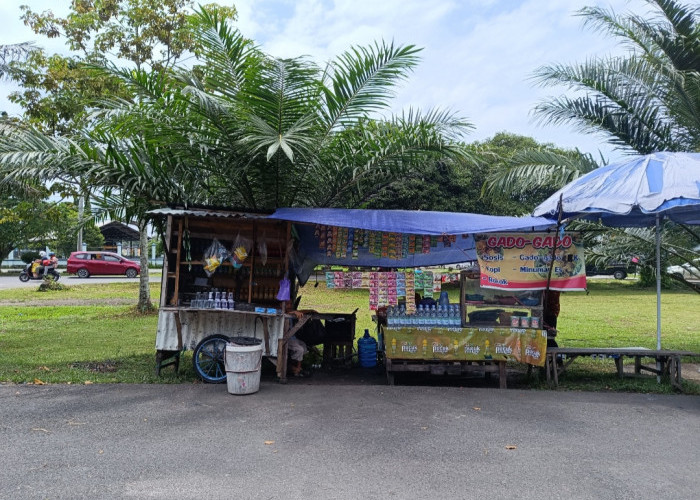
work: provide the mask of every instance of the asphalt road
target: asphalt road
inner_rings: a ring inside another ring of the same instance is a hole
[[[430,498],[607,499],[696,498],[700,489],[697,454],[700,447],[700,397],[632,394],[363,385],[325,386],[263,382],[259,393],[240,397],[228,394],[225,385],[184,385],[0,386],[0,497],[18,499],[51,498],[82,499],[109,498],[166,499],[421,499]]]
[[[59,269],[61,275],[60,282],[67,285],[92,284],[123,282],[139,282],[139,277],[131,279],[124,276],[95,276],[83,279],[76,276],[68,274]],[[37,287],[41,282],[41,280],[31,280],[25,283],[21,282],[18,277],[19,272],[10,274],[3,272],[0,276],[0,289],[5,289],[27,287]],[[149,272],[149,282],[154,283],[160,283],[161,279],[161,274],[159,270],[157,273]]]

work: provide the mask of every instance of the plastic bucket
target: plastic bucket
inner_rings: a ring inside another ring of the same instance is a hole
[[[242,395],[255,393],[259,390],[261,369],[261,364],[263,349],[261,340],[248,337],[233,338],[226,346],[225,353],[225,366],[227,377],[227,387],[230,394]]]

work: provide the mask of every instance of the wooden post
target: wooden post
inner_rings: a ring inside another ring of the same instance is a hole
[[[500,361],[499,363],[498,361],[499,369],[499,388],[504,389],[508,388],[507,387],[506,362],[505,361]]]
[[[250,270],[248,288],[248,303],[252,303],[253,289],[252,291],[253,284],[254,272],[256,248],[257,224],[256,222],[253,222],[253,242],[252,247],[250,251],[252,255],[250,262]]]
[[[183,219],[180,219],[178,223],[178,234],[177,251],[176,258],[175,279],[175,283],[174,287],[173,296],[170,302],[172,306],[173,305],[177,305],[179,290],[180,273],[181,257],[182,250],[183,228]]]
[[[623,378],[623,373],[624,375],[623,368],[623,357],[622,355],[618,355],[618,356],[615,360],[618,376],[619,378]]]
[[[165,251],[162,272],[161,288],[160,307],[165,307],[167,303],[167,287],[169,276],[169,255],[172,248],[172,244],[171,240],[172,236],[172,215],[169,215],[167,219],[165,239]]]

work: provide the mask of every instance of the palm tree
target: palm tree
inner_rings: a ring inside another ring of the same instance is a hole
[[[166,203],[227,205],[256,210],[296,205],[315,206],[353,206],[403,173],[431,160],[467,157],[459,139],[472,125],[448,112],[407,112],[402,115],[379,120],[378,113],[386,111],[396,83],[406,78],[417,62],[418,48],[384,43],[350,49],[322,70],[306,58],[278,59],[266,55],[212,12],[202,11],[198,13],[203,64],[192,69],[151,73],[105,66],[102,70],[123,80],[132,97],[129,101],[115,99],[102,101],[102,111],[94,113],[87,129],[76,131],[72,137],[49,137],[21,124],[4,123],[6,133],[0,135],[0,171],[7,179],[89,178],[118,201],[111,209],[136,215],[143,226],[147,209]]]
[[[700,151],[700,7],[682,4],[674,0],[647,0],[654,13],[647,18],[631,13],[620,15],[600,7],[587,7],[578,12],[586,25],[618,39],[630,52],[623,56],[596,58],[577,65],[559,64],[543,66],[536,71],[534,79],[544,86],[562,85],[576,92],[575,97],[563,96],[546,100],[535,108],[535,114],[544,122],[556,124],[573,124],[585,132],[601,132],[610,143],[623,149],[642,154],[658,151]]]
[[[322,69],[306,58],[278,59],[265,54],[213,13],[203,10],[198,13],[203,64],[191,70],[176,71],[173,76],[107,68],[111,73],[120,77],[137,98],[131,103],[112,103],[110,113],[125,136],[141,135],[167,153],[168,174],[186,188],[179,192],[185,199],[172,198],[160,201],[216,204],[268,210],[283,206],[354,206],[411,168],[445,157],[464,158],[468,154],[459,139],[472,125],[446,111],[419,112],[412,110],[383,120],[378,114],[387,110],[396,84],[406,78],[418,62],[418,49],[413,46],[397,46],[384,42],[365,47],[353,47]]]
[[[541,121],[550,124],[572,124],[584,132],[602,133],[610,143],[628,152],[643,154],[661,150],[678,151],[700,151],[700,8],[685,5],[673,0],[647,0],[655,15],[647,18],[631,13],[621,15],[599,7],[587,7],[578,12],[586,25],[619,39],[630,51],[624,56],[595,58],[580,64],[554,64],[541,67],[535,73],[534,80],[544,86],[563,86],[574,92],[573,96],[550,98],[536,106],[534,113]],[[506,167],[486,181],[485,191],[503,190],[515,193],[549,186],[554,191],[579,176],[597,167],[599,163],[593,158],[577,151],[563,155],[529,151],[514,157]],[[649,233],[642,230],[607,230],[605,239],[615,245],[597,246],[594,258],[598,260],[613,260],[624,252],[637,255],[644,254],[650,243]],[[686,237],[681,236],[682,230],[670,233],[663,252],[672,260],[695,255],[689,248],[700,241],[695,233],[686,231]],[[685,246],[677,244],[676,240],[685,241]]]
[[[566,151],[545,146],[535,149],[528,149],[517,151],[510,157],[502,159],[500,168],[493,170],[485,181],[483,188],[483,193],[504,193],[513,196],[521,196],[525,193],[530,194],[539,202],[573,180],[605,163],[603,157],[600,164],[591,154],[584,153],[577,149]]]

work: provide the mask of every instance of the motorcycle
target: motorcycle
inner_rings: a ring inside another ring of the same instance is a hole
[[[43,271],[39,273],[37,277],[34,277],[34,274],[31,269],[33,263],[29,263],[20,274],[19,277],[20,281],[24,282],[28,282],[30,280],[43,280],[44,276]],[[46,275],[47,278],[51,278],[55,281],[58,281],[60,278],[60,274],[53,268],[48,269]]]

